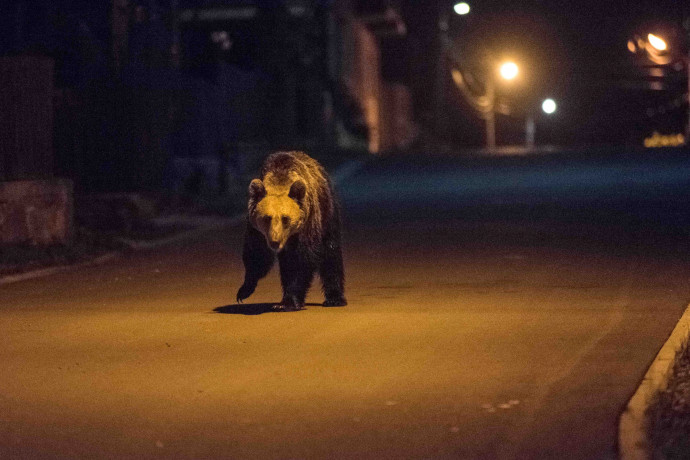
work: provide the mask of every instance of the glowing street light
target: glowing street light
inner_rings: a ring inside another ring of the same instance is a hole
[[[556,102],[552,99],[550,98],[546,98],[542,103],[542,109],[544,113],[548,114],[552,114],[556,111],[557,107],[557,106]]]
[[[679,57],[686,69],[688,90],[687,97],[690,104],[690,46],[687,47],[687,55],[683,56],[679,50],[669,49],[667,42],[660,36],[648,32],[646,41],[636,35],[634,40],[628,40],[628,48],[630,52],[637,53],[642,51],[646,52],[647,58],[656,64],[662,66],[674,63]],[[685,133],[686,144],[690,146],[690,105],[688,106]],[[686,21],[687,40],[690,45],[690,21]]]
[[[506,62],[501,65],[499,70],[501,77],[507,80],[512,80],[516,78],[519,72],[519,69],[516,63],[512,62]]]
[[[468,3],[464,2],[460,2],[460,3],[455,4],[453,8],[456,14],[461,15],[465,15],[469,13],[470,11],[470,6]]]
[[[648,42],[652,47],[658,51],[665,51],[667,48],[667,44],[665,40],[658,36],[651,33],[649,33],[647,37],[648,41]]]

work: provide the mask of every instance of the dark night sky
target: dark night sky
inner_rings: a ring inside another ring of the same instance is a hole
[[[529,105],[538,106],[538,101],[549,95],[559,101],[559,114],[543,124],[542,135],[548,141],[567,144],[638,143],[654,130],[682,132],[684,106],[650,118],[647,108],[657,108],[681,96],[684,88],[683,74],[676,73],[666,92],[627,88],[625,83],[636,82],[641,86],[642,74],[636,69],[634,56],[626,50],[627,40],[635,34],[653,30],[675,33],[681,40],[683,8],[690,13],[690,3],[679,0],[647,0],[625,1],[599,0],[476,0],[471,2],[472,10],[470,15],[462,17],[451,15],[451,35],[455,37],[456,50],[470,61],[483,48],[490,49],[496,55],[514,58],[521,66],[521,79],[502,90],[513,102],[517,116],[499,119],[499,142],[520,142],[524,117],[517,114]],[[437,14],[430,2],[406,0],[402,4],[409,32],[404,44],[392,45],[405,47],[408,58],[403,66],[406,79],[414,89],[418,108],[422,116],[429,116],[435,60],[434,48]],[[479,144],[483,142],[482,122],[475,117],[456,93],[454,102],[449,109],[456,122],[453,131],[460,143]],[[452,1],[434,2],[452,9]]]

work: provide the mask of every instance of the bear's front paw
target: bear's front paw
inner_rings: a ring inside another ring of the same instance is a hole
[[[279,304],[273,305],[272,310],[276,312],[281,312],[298,311],[303,310],[306,308],[302,305],[303,306],[288,304],[289,305],[283,304]]]
[[[280,304],[274,305],[273,308],[274,311],[297,311],[305,309],[304,302],[300,302],[296,297],[292,296],[293,297],[284,297]]]
[[[323,306],[326,307],[335,307],[346,306],[347,304],[347,300],[343,297],[338,297],[334,298],[328,298],[324,301]]]
[[[256,287],[256,284],[250,284],[246,282],[240,287],[240,288],[237,293],[237,294],[236,298],[238,303],[240,303],[245,299],[252,295]]]

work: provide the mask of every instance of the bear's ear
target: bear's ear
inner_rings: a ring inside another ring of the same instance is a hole
[[[257,201],[261,199],[266,195],[266,191],[264,185],[260,179],[253,179],[249,186],[249,195],[250,199]]]
[[[292,185],[289,192],[288,196],[294,200],[301,204],[302,203],[306,193],[306,186],[302,180],[296,180]]]

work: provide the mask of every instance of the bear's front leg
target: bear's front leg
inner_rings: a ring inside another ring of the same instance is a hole
[[[274,262],[275,257],[273,252],[269,249],[262,234],[249,225],[246,232],[243,250],[243,261],[245,268],[245,276],[243,284],[238,290],[236,298],[238,303],[249,297],[254,291],[259,280],[265,276],[270,270]]]
[[[283,290],[283,297],[279,305],[274,306],[274,310],[281,311],[295,311],[304,309],[306,296],[312,282],[315,270],[312,266],[298,251],[285,250],[278,254],[281,282]]]

